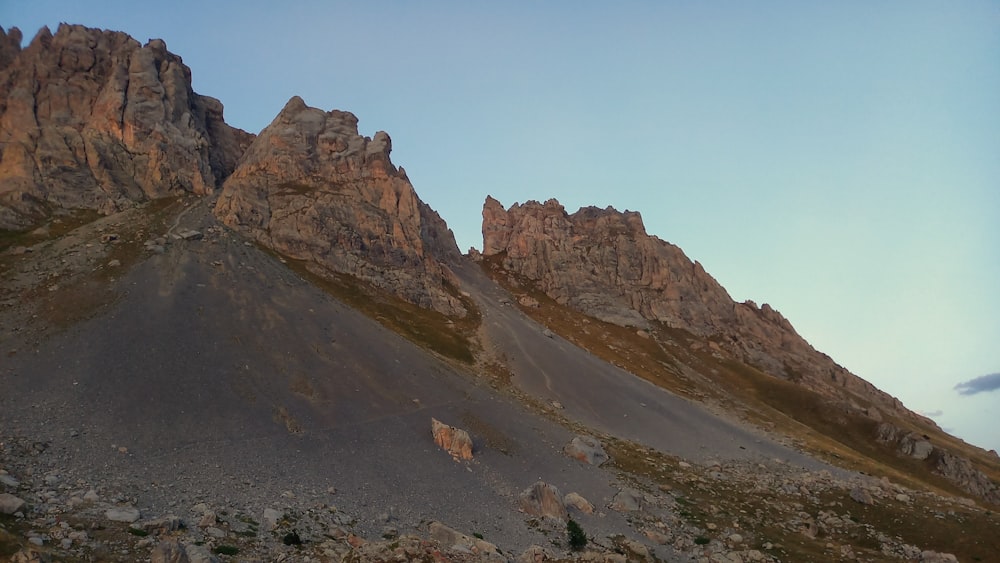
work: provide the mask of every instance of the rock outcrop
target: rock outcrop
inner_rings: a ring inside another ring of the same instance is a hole
[[[559,490],[554,486],[542,481],[538,481],[519,495],[519,505],[521,510],[528,515],[550,518],[564,521],[569,517]]]
[[[460,256],[454,237],[438,214],[419,199],[402,168],[396,168],[390,160],[391,140],[385,132],[378,132],[372,139],[358,135],[357,118],[348,112],[309,108],[300,97],[293,97],[269,126],[262,131],[242,157],[235,172],[226,181],[215,211],[221,221],[290,258],[307,261],[331,272],[350,274],[418,305],[450,315],[462,315],[466,312],[460,301],[449,289],[455,278],[445,263]]]
[[[473,443],[470,436],[467,431],[443,423],[432,417],[432,433],[435,444],[452,455],[455,459],[464,460],[470,460],[473,456]]]
[[[679,247],[647,234],[640,213],[585,207],[570,215],[558,201],[516,203],[506,210],[497,199],[487,197],[483,210],[483,256],[499,259],[504,269],[532,281],[554,301],[610,323],[644,329],[655,323],[684,330],[697,337],[710,340],[714,349],[725,350],[729,355],[775,376],[796,380],[828,396],[841,397],[843,388],[899,411],[902,403],[857,377],[808,344],[779,312],[766,304],[759,307],[751,301],[735,303],[727,292],[700,264],[689,259]]]
[[[133,202],[186,193],[210,194],[232,170],[252,136],[224,123],[222,105],[218,100],[196,94],[191,88],[191,72],[180,57],[169,52],[163,40],[154,39],[143,45],[126,34],[61,23],[55,35],[43,27],[25,49],[20,48],[21,33],[15,27],[0,36],[0,229],[24,229],[44,219],[53,210],[80,208],[110,213],[130,206]]]
[[[563,451],[568,456],[590,465],[594,465],[599,466],[608,461],[609,457],[598,439],[588,436],[576,436],[564,447]]]
[[[883,422],[876,428],[876,441],[895,449],[899,454],[922,460],[929,465],[932,471],[956,484],[961,490],[992,503],[1000,506],[1000,486],[989,478],[985,473],[975,467],[969,459],[955,454],[945,449],[936,447],[931,443],[928,437],[901,428],[891,423]]]

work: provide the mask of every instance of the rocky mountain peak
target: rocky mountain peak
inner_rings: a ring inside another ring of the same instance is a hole
[[[0,228],[13,229],[29,227],[56,209],[81,208],[112,212],[144,200],[183,193],[206,194],[212,192],[230,172],[252,136],[225,124],[220,101],[195,94],[191,87],[191,73],[180,57],[169,52],[164,41],[154,38],[144,46],[126,34],[61,23],[55,34],[43,27],[25,49],[20,49],[20,31],[12,28],[0,43]]]
[[[529,279],[555,301],[602,320],[619,325],[646,329],[652,322],[684,330],[700,338],[710,340],[716,349],[775,376],[797,381],[829,396],[842,397],[846,390],[893,410],[903,410],[901,404],[817,351],[797,333],[789,321],[767,303],[759,307],[752,301],[737,303],[699,263],[691,260],[676,246],[647,234],[640,213],[588,206],[570,214],[553,198],[543,204],[532,200],[506,209],[495,199],[488,196],[483,209],[484,256],[497,256],[504,269]]]
[[[350,274],[414,303],[451,315],[465,314],[461,303],[447,288],[454,278],[446,263],[460,257],[453,235],[441,218],[417,196],[404,171],[391,163],[391,138],[381,131],[372,138],[359,135],[357,118],[349,112],[311,108],[301,98],[293,97],[247,149],[232,176],[226,181],[215,212],[227,224],[246,233],[263,244],[294,259],[304,260],[327,271]]]

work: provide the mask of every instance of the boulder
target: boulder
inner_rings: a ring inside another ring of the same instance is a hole
[[[609,457],[600,441],[595,438],[588,436],[576,436],[565,446],[563,450],[565,454],[573,458],[588,464],[599,466],[608,461]]]
[[[870,492],[864,488],[858,487],[854,487],[850,492],[850,498],[856,502],[866,505],[873,505],[875,502]]]
[[[207,546],[199,545],[191,543],[193,544],[186,544],[185,549],[186,555],[190,563],[219,563],[219,559],[211,553]]]
[[[175,540],[164,540],[157,544],[152,551],[150,558],[150,563],[191,563],[188,557],[185,549]]]
[[[284,517],[284,513],[278,510],[271,508],[266,508],[263,512],[261,521],[263,530],[268,531],[272,531],[276,529],[279,523]]]
[[[557,488],[542,481],[538,481],[519,495],[519,507],[524,513],[534,516],[550,518],[565,521],[568,517],[567,511],[560,494]]]
[[[25,505],[25,501],[18,497],[8,493],[2,493],[0,496],[0,514],[12,515],[22,510]]]
[[[575,492],[571,492],[566,495],[563,500],[564,505],[568,508],[572,508],[583,514],[592,514],[594,510],[593,506],[586,498]]]
[[[436,445],[448,452],[456,459],[465,460],[470,460],[473,456],[473,444],[470,436],[467,431],[451,426],[445,424],[433,418],[432,419],[432,434]]]
[[[633,491],[627,490],[621,490],[616,494],[611,503],[610,508],[618,512],[633,512],[641,510],[641,498],[639,494]]]
[[[439,522],[435,521],[429,524],[429,534],[431,538],[436,541],[444,548],[448,550],[459,548],[464,548],[476,554],[481,555],[494,554],[499,555],[497,548],[494,544],[481,539],[464,534]]]
[[[108,509],[105,513],[105,517],[109,520],[118,522],[132,523],[138,521],[141,515],[139,510],[132,506],[122,506]]]

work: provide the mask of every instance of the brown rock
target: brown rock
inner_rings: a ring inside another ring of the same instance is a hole
[[[497,547],[493,544],[484,540],[467,535],[460,532],[439,522],[435,521],[429,524],[429,534],[430,538],[436,541],[444,548],[449,550],[456,547],[465,548],[479,555],[494,554],[498,553]]]
[[[571,492],[566,495],[563,500],[564,504],[567,508],[573,508],[584,514],[592,514],[594,510],[593,505],[586,498],[575,492]]]
[[[164,41],[155,39],[143,46],[126,34],[62,23],[54,35],[44,27],[23,51],[10,45],[15,30],[0,41],[0,228],[25,228],[44,218],[50,208],[84,208],[110,212],[130,206],[133,202],[184,193],[208,194],[231,172],[251,136],[223,123],[221,102],[195,94],[191,87],[191,72],[179,57],[167,51]]]
[[[467,431],[442,423],[432,417],[432,434],[436,445],[440,447],[457,459],[466,460],[472,459],[473,455],[473,444],[470,436]]]
[[[460,257],[453,235],[435,211],[419,200],[402,167],[398,169],[390,162],[391,140],[384,131],[370,139],[357,134],[357,118],[348,112],[313,109],[294,96],[270,125],[262,131],[243,156],[236,171],[227,180],[214,212],[223,222],[284,255],[316,265],[319,271],[349,274],[418,305],[450,315],[465,315],[464,306],[446,287],[457,283],[446,263]]]
[[[565,521],[568,517],[566,509],[561,496],[557,488],[542,481],[538,481],[520,494],[519,499],[520,508],[524,513],[534,516],[551,518]]]
[[[498,256],[503,269],[531,281],[555,301],[602,320],[648,333],[654,322],[684,330],[696,336],[712,340],[709,353],[736,358],[774,376],[792,380],[837,400],[847,392],[864,397],[881,408],[916,420],[917,415],[905,409],[900,402],[844,369],[799,336],[787,319],[767,304],[758,307],[752,300],[737,304],[714,278],[676,246],[647,234],[640,213],[585,207],[570,215],[558,201],[516,203],[506,210],[497,199],[488,196],[483,208],[483,256]]]

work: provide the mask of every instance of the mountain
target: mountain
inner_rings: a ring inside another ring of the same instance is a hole
[[[444,262],[458,260],[459,252],[452,233],[438,215],[417,196],[404,171],[390,163],[391,140],[384,131],[369,139],[358,134],[356,116],[342,111],[327,112],[306,106],[300,98],[293,97],[269,126],[260,133],[241,158],[234,172],[226,181],[215,210],[224,223],[243,232],[260,243],[284,255],[333,272],[349,274],[395,294],[411,302],[452,316],[466,313],[454,290],[454,279]]]
[[[126,34],[62,24],[54,35],[44,28],[24,50],[18,29],[0,30],[0,536],[0,556],[15,561],[137,561],[301,560],[334,561],[733,561],[920,560],[987,560],[1000,550],[997,456],[960,442],[814,349],[770,306],[733,302],[723,287],[677,247],[647,234],[639,213],[589,207],[570,215],[556,200],[505,207],[488,197],[483,211],[484,251],[462,256],[444,220],[420,199],[403,169],[391,163],[389,134],[360,135],[354,114],[311,107],[293,96],[267,128],[255,136],[224,124],[221,103],[192,91],[190,70],[156,38],[143,46]]]
[[[926,463],[923,469],[956,483],[963,491],[1000,504],[1000,487],[953,448],[958,446],[932,421],[907,409],[900,401],[853,374],[811,346],[780,313],[765,303],[759,307],[753,302],[735,303],[723,287],[697,262],[690,261],[680,248],[647,234],[640,213],[585,207],[570,215],[558,201],[516,203],[506,210],[496,199],[487,196],[483,209],[483,255],[503,274],[497,281],[519,279],[509,289],[528,284],[558,304],[611,324],[642,329],[644,335],[657,334],[656,327],[667,329],[662,339],[678,344],[668,331],[680,331],[690,337],[688,345],[693,351],[710,350],[711,362],[741,364],[767,376],[788,381],[815,394],[811,415],[828,410],[814,422],[801,415],[796,419],[855,447],[865,448],[875,441]],[[836,426],[863,428],[864,436],[850,436]],[[695,371],[715,373],[728,368],[722,364],[716,368],[689,368]],[[790,414],[794,405],[771,401],[772,405]],[[756,401],[744,396],[745,407],[756,408]],[[934,445],[927,433],[935,434]]]
[[[0,38],[0,229],[22,229],[38,224],[58,209],[94,209],[108,214],[132,206],[135,202],[187,193],[205,195],[213,192],[231,170],[253,136],[225,124],[222,105],[217,99],[195,94],[191,88],[191,72],[180,57],[168,52],[163,40],[150,40],[145,46],[123,33],[97,30],[75,25],[61,24],[54,35],[44,27],[22,52],[20,31],[14,28]]]
[[[875,403],[871,415],[879,408],[913,416],[902,404],[853,374],[813,348],[795,330],[788,320],[766,303],[759,307],[753,301],[735,303],[724,288],[697,262],[691,261],[680,248],[647,234],[640,213],[588,207],[570,214],[556,201],[518,203],[505,210],[498,201],[488,196],[483,209],[484,257],[497,256],[504,269],[530,280],[555,301],[612,324],[648,329],[652,323],[683,330],[706,341],[717,350],[773,376],[791,380],[830,397],[857,395],[860,400]],[[934,423],[921,417],[923,423]]]

